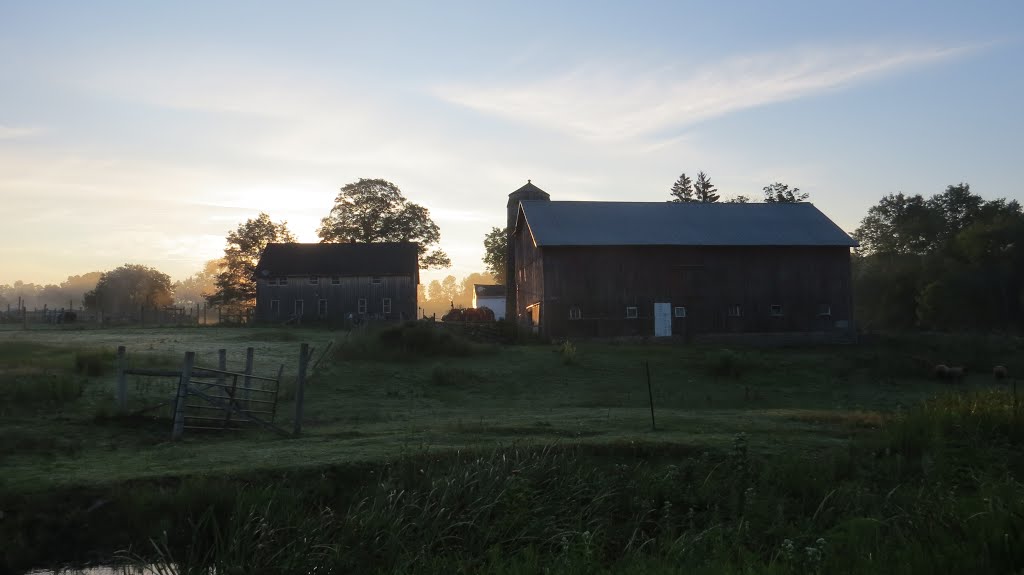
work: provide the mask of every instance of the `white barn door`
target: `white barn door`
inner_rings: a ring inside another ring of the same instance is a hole
[[[672,335],[672,308],[671,303],[654,303],[654,324],[655,337],[667,337]]]

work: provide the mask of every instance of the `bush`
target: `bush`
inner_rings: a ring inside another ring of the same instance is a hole
[[[746,357],[739,353],[728,349],[723,349],[711,353],[706,356],[706,366],[709,372],[713,375],[722,376],[739,377],[747,368],[749,363]]]
[[[98,376],[106,374],[116,356],[113,352],[102,350],[77,351],[74,356],[75,372],[90,376]]]
[[[492,347],[473,343],[446,331],[441,327],[428,322],[412,321],[399,325],[386,327],[378,331],[354,335],[343,341],[337,348],[337,357],[343,359],[400,360],[413,360],[431,357],[464,357],[493,351]]]

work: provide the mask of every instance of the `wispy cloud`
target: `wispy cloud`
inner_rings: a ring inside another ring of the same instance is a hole
[[[560,76],[536,81],[511,80],[501,84],[453,84],[434,88],[435,94],[447,101],[483,112],[544,126],[588,139],[602,141],[626,140],[652,136],[740,110],[803,97],[827,90],[841,88],[901,70],[954,58],[977,48],[968,46],[895,48],[863,47],[836,49],[804,48],[782,52],[750,55],[688,68],[673,66],[650,67],[638,71],[636,66],[587,64]]]
[[[39,128],[33,127],[23,127],[0,124],[0,140],[10,140],[22,138],[37,134],[41,131]]]

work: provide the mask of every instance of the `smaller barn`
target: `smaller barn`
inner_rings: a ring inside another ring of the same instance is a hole
[[[419,283],[418,249],[416,242],[359,244],[273,243],[267,245],[256,268],[256,321],[266,323],[295,323],[315,321],[334,323],[347,321],[416,319],[417,287]]]
[[[506,301],[506,286],[500,285],[474,284],[474,292],[473,296],[472,307],[477,308],[488,308],[492,310],[497,320],[501,320],[505,318]]]

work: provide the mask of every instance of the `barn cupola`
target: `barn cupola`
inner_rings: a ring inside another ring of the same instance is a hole
[[[509,194],[507,205],[507,246],[505,279],[506,283],[506,308],[508,317],[515,319],[516,308],[515,253],[513,235],[517,221],[520,202],[532,200],[550,201],[550,195],[528,180],[526,184]]]

